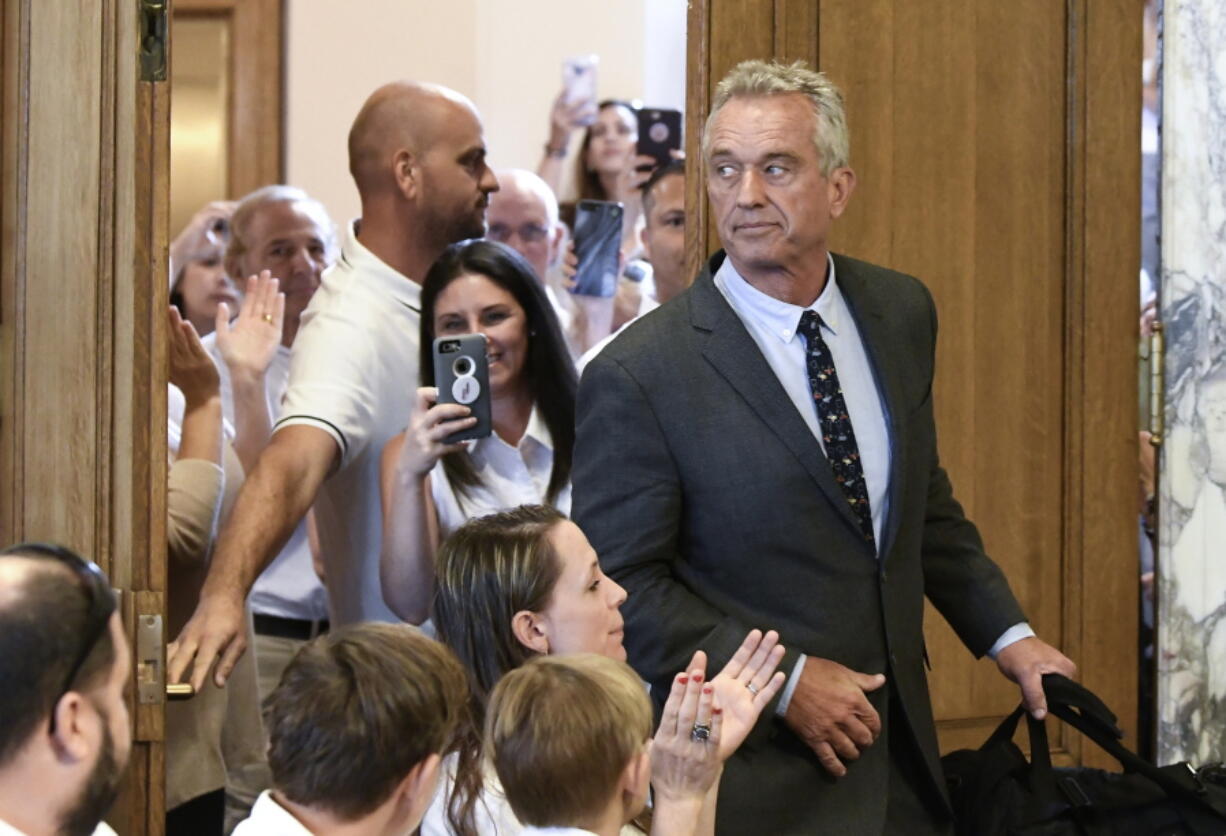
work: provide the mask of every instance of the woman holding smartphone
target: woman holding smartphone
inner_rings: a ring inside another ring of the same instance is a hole
[[[523,504],[548,504],[568,515],[577,377],[556,316],[529,264],[512,248],[487,240],[469,240],[449,246],[427,273],[422,288],[420,363],[422,382],[406,429],[386,443],[381,460],[383,531],[380,574],[383,595],[390,608],[405,620],[418,625],[427,619],[434,586],[434,557],[440,541],[467,520]],[[475,441],[447,444],[446,438],[477,423],[467,405],[439,403],[434,377],[433,343],[436,337],[458,336],[483,333],[487,342],[489,398],[493,434]]]

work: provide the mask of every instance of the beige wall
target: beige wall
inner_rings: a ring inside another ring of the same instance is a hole
[[[401,77],[444,83],[471,97],[483,115],[493,166],[535,168],[546,137],[549,107],[560,87],[562,60],[575,54],[598,53],[600,97],[640,99],[651,105],[684,108],[685,0],[452,0],[447,5],[417,0],[287,0],[286,179],[321,199],[339,222],[358,215],[358,200],[346,167],[345,140],[350,123],[366,96],[379,84]]]

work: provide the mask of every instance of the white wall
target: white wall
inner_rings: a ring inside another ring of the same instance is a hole
[[[286,179],[322,200],[338,222],[358,215],[357,195],[347,171],[345,142],[349,126],[366,96],[382,83],[402,77],[445,84],[471,97],[483,115],[491,162],[496,168],[513,167],[535,168],[547,136],[549,108],[561,85],[561,64],[567,56],[596,52],[600,57],[598,80],[600,98],[642,99],[649,105],[684,108],[686,0],[451,0],[445,5],[425,0],[287,0]]]

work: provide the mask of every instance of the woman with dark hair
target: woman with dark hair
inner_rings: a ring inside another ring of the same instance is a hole
[[[512,248],[487,240],[469,240],[449,246],[429,270],[422,285],[421,340],[421,383],[407,429],[387,442],[382,455],[383,542],[379,569],[384,598],[394,612],[415,625],[426,620],[433,587],[434,554],[440,541],[468,519],[522,504],[549,504],[566,515],[570,509],[570,475],[574,437],[576,374],[554,311],[528,263]],[[473,442],[446,445],[444,438],[475,423],[466,405],[436,403],[438,394],[434,387],[432,345],[437,336],[457,336],[480,332],[486,335],[493,434]]]
[[[561,218],[573,227],[575,206],[579,200],[596,200],[620,202],[624,205],[622,251],[627,260],[638,250],[637,231],[641,214],[641,188],[657,161],[653,157],[637,154],[638,126],[636,109],[631,103],[610,99],[599,102],[594,120],[586,128],[574,166],[575,200],[561,202]],[[551,134],[538,173],[559,195],[571,131],[576,127],[571,111],[556,105],[551,118]]]
[[[214,201],[201,208],[170,245],[169,296],[170,304],[178,310],[182,319],[191,323],[201,338],[213,333],[218,310],[223,303],[235,311],[240,300],[237,290],[224,265],[225,250],[230,237],[230,220],[236,204],[232,202]]]
[[[624,661],[623,623],[619,608],[626,598],[625,590],[601,572],[597,556],[581,530],[553,508],[525,506],[469,521],[450,536],[439,549],[432,617],[440,640],[451,647],[468,671],[471,688],[469,717],[457,751],[446,763],[439,791],[421,826],[424,836],[487,834],[514,836],[522,829],[503,795],[496,776],[482,761],[480,735],[489,696],[500,677],[538,655],[594,653]],[[718,738],[710,740],[721,764],[736,750],[784,681],[783,673],[774,671],[785,653],[776,633],[752,630],[724,669],[704,685],[721,720]],[[692,806],[695,783],[701,783],[695,771],[663,769],[653,767],[654,828],[642,825],[622,832],[667,832],[681,814],[678,809]],[[674,707],[688,679],[701,683],[706,667],[705,653],[698,651],[675,680],[667,702]],[[702,821],[711,823],[719,779],[702,797]],[[658,734],[655,745],[662,756],[668,745]]]

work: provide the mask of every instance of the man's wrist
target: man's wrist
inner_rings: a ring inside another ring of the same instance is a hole
[[[1021,622],[1006,630],[997,640],[987,652],[988,656],[994,660],[1002,650],[1020,640],[1037,636],[1034,631],[1027,622]]]
[[[782,691],[776,707],[776,716],[785,717],[794,692],[798,684],[807,658],[806,654],[800,654],[795,662]]]

